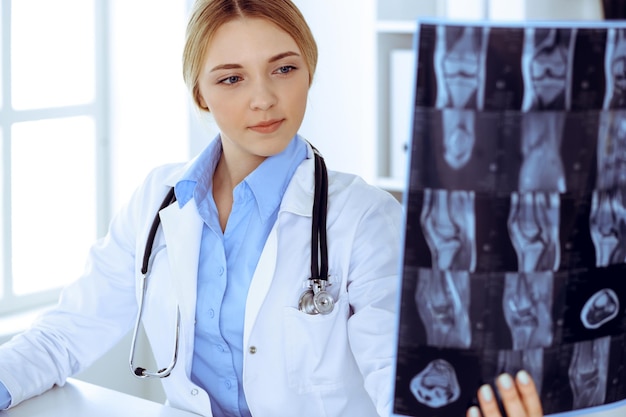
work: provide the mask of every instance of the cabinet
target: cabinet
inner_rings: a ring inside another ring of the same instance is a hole
[[[376,152],[375,169],[376,173],[375,184],[390,191],[400,191],[404,189],[407,166],[407,147],[411,134],[413,87],[415,74],[414,67],[415,60],[413,45],[417,17],[429,17],[445,15],[445,2],[437,1],[377,0],[376,5],[375,40],[375,57],[376,61],[374,82],[376,87],[375,98],[375,140]]]

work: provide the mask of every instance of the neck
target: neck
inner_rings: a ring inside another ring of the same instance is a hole
[[[213,176],[213,183],[231,190],[231,191],[262,163],[265,158],[246,159],[242,158],[229,158],[227,154],[223,153],[222,154],[219,161]]]
[[[229,216],[232,209],[233,199],[233,189],[251,172],[263,161],[260,161],[256,164],[245,163],[246,161],[241,158],[238,161],[235,157],[231,161],[223,152],[213,175],[213,196],[218,210],[219,220],[223,232],[225,231]]]

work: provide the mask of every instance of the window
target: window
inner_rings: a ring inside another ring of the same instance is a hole
[[[56,301],[61,286],[77,278],[82,271],[89,246],[104,229],[108,220],[108,186],[106,114],[107,91],[105,42],[106,0],[2,0],[0,8],[0,186],[2,202],[0,209],[0,314]]]

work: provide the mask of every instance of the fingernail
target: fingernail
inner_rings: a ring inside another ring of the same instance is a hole
[[[480,394],[483,399],[484,400],[490,402],[488,401],[492,401],[493,397],[493,393],[489,385],[483,385],[480,389]]]
[[[469,417],[480,417],[480,414],[478,408],[475,406],[471,406],[469,410]]]
[[[530,383],[530,377],[528,373],[526,371],[522,370],[518,372],[516,376],[517,379],[521,384],[526,385]]]
[[[501,387],[508,390],[508,389],[512,388],[513,384],[513,381],[509,374],[503,374],[498,377],[498,382]]]

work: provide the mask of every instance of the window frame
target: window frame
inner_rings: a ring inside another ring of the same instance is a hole
[[[17,110],[12,107],[11,33],[12,29],[11,13],[12,3],[20,0],[3,0],[0,4],[0,186],[2,205],[0,212],[0,297],[0,316],[15,314],[52,304],[57,301],[61,288],[40,291],[18,296],[13,290],[12,257],[11,194],[12,196],[11,173],[12,166],[11,155],[12,124],[47,119],[56,119],[77,116],[87,116],[93,118],[95,131],[96,175],[96,236],[105,235],[111,213],[111,181],[109,112],[108,107],[110,99],[109,50],[108,32],[110,19],[109,12],[109,2],[105,0],[94,0],[94,67],[95,93],[92,101],[85,104],[23,110]]]

